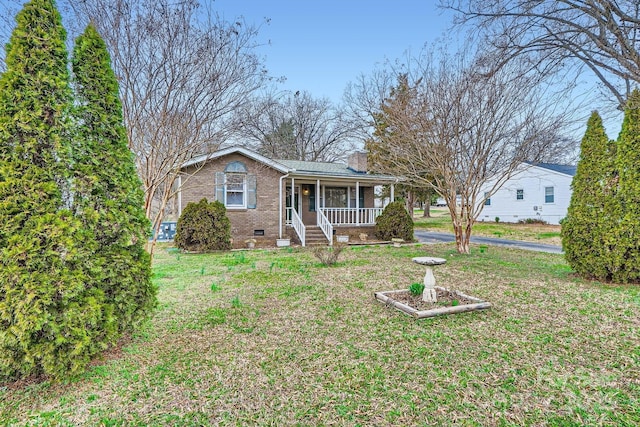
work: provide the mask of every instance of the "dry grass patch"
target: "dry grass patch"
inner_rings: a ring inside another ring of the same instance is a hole
[[[89,372],[62,385],[37,383],[0,388],[0,419],[11,425],[529,425],[637,425],[640,421],[640,293],[638,287],[605,285],[575,279],[560,256],[496,248],[483,254],[475,249],[470,257],[456,254],[452,245],[396,247],[348,247],[333,267],[324,266],[307,250],[254,251],[228,254],[188,255],[160,251],[154,267],[161,305],[154,319],[115,356],[95,365]],[[439,284],[492,302],[492,310],[418,321],[373,301],[373,292],[404,287],[424,277],[424,268],[411,262],[414,256],[439,256],[449,261],[435,272]]]

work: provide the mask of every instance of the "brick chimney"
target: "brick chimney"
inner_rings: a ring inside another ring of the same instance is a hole
[[[355,152],[350,154],[347,161],[347,167],[356,172],[367,173],[367,152]]]

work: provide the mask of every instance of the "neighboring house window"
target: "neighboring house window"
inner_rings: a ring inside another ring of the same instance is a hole
[[[517,190],[516,191],[516,200],[523,200],[524,198],[524,191],[523,189],[519,189]]]
[[[491,200],[488,192],[485,192],[484,194],[485,200],[484,205],[486,206],[490,206],[491,204]]]
[[[545,203],[554,203],[554,187],[545,187]]]
[[[237,161],[233,161],[228,164],[223,172],[216,172],[215,177],[215,199],[222,202],[227,208],[234,209],[241,209],[243,208],[256,209],[256,189],[257,181],[255,175],[247,173],[247,169],[243,162]]]
[[[325,207],[347,208],[347,187],[325,187]]]

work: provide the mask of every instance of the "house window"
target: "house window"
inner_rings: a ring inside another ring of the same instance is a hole
[[[516,192],[516,200],[524,200],[524,190],[522,189],[517,189]]]
[[[347,208],[347,187],[325,187],[325,206],[328,207]]]
[[[484,205],[486,206],[490,206],[491,204],[491,200],[488,192],[485,192],[484,195],[485,200]]]
[[[247,208],[252,209],[256,209],[256,176],[248,173],[245,164],[239,161],[233,161],[228,164],[223,172],[216,172],[215,177],[215,199],[222,202],[227,208],[234,209],[242,209]]]
[[[245,200],[245,182],[246,174],[230,173],[226,173],[225,176],[226,180],[225,191],[225,206],[232,208],[242,208],[246,207]]]
[[[350,188],[349,207],[352,208],[356,208],[356,190],[355,186]],[[364,187],[359,187],[358,196],[358,206],[361,208],[365,207],[364,206]]]
[[[554,203],[554,187],[545,187],[545,203]]]

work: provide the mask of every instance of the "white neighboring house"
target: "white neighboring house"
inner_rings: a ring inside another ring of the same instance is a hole
[[[571,184],[577,166],[542,163],[533,164],[523,163],[512,177],[506,181],[502,187],[486,201],[478,221],[494,221],[498,217],[500,222],[516,222],[528,219],[540,219],[550,224],[557,224],[566,216],[571,197]]]

